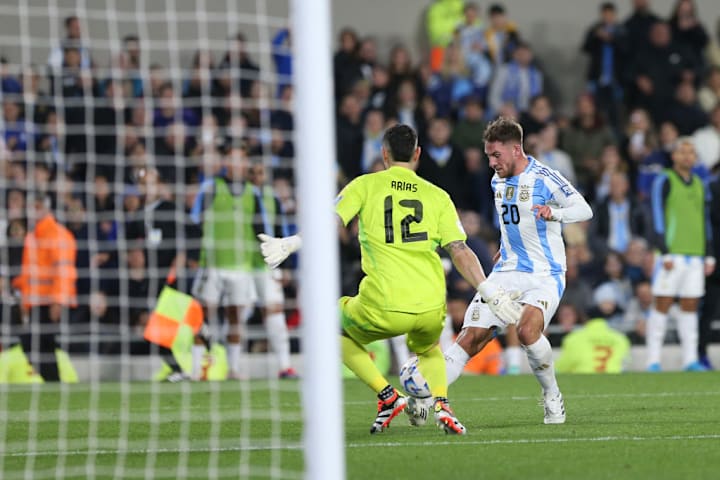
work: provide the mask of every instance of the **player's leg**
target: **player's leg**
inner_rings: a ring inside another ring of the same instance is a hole
[[[297,374],[290,364],[290,342],[284,309],[284,296],[281,284],[273,275],[273,271],[260,271],[254,273],[255,284],[267,334],[271,349],[277,357],[279,368],[278,378],[297,378]]]
[[[522,315],[517,325],[518,337],[522,346],[526,353],[529,365],[532,371],[542,388],[543,392],[545,411],[544,424],[559,424],[565,422],[565,411],[563,398],[555,376],[552,347],[549,341],[543,333],[556,310],[564,289],[564,277],[560,275],[549,277],[542,277],[516,272],[516,284],[525,284],[529,286],[518,301],[524,304]]]
[[[677,315],[678,334],[682,348],[683,368],[689,371],[704,371],[708,370],[698,360],[699,321],[698,314],[699,300],[705,293],[704,259],[700,257],[692,257],[682,265],[680,282],[684,286],[679,296],[680,311]]]
[[[408,349],[405,335],[399,335],[401,336],[392,337],[390,341],[396,365],[400,368],[407,362],[410,357],[409,349]]]
[[[198,380],[204,378],[203,363],[210,351],[212,338],[210,326],[216,327],[219,323],[217,319],[218,309],[222,296],[222,283],[215,269],[200,268],[196,274],[192,284],[191,294],[202,304],[204,321],[200,331],[194,340],[192,351],[192,369],[191,378]]]
[[[227,347],[229,374],[230,379],[242,380],[248,377],[246,361],[243,361],[242,331],[249,308],[257,302],[257,293],[252,275],[248,272],[225,270],[220,270],[224,294],[222,302],[225,308],[226,318],[228,323],[227,340]]]
[[[507,368],[506,369],[507,374],[512,375],[520,374],[521,365],[522,351],[520,341],[517,334],[517,329],[515,325],[511,325],[507,327],[505,334],[506,346],[505,355]]]
[[[471,302],[465,312],[463,327],[454,344],[445,351],[446,373],[448,385],[452,384],[461,375],[464,368],[469,359],[483,349],[492,338],[496,327],[500,322],[490,311],[487,305],[482,302],[478,293]]]
[[[379,370],[368,354],[364,345],[376,340],[389,338],[403,333],[408,330],[409,326],[401,325],[403,318],[398,321],[390,321],[386,318],[382,318],[383,313],[387,316],[388,312],[381,312],[363,305],[358,301],[357,297],[342,297],[339,301],[342,331],[341,338],[341,347],[343,363],[376,393],[378,398],[378,413],[369,433],[376,433],[381,432],[390,425],[391,420],[404,410],[407,405],[407,401],[387,380]],[[397,330],[386,327],[393,324]]]
[[[450,406],[447,393],[447,377],[444,356],[438,342],[445,323],[445,308],[436,311],[420,314],[416,326],[407,336],[407,345],[410,350],[418,355],[418,368],[428,384],[433,398],[433,408],[436,424],[447,433],[458,434],[466,434],[466,429],[455,416]],[[413,411],[407,412],[412,415],[418,413]]]
[[[655,260],[655,271],[652,281],[652,292],[654,299],[652,307],[646,323],[646,332],[647,370],[655,372],[661,371],[661,353],[666,333],[668,312],[680,287],[679,278],[679,270],[681,263],[676,260],[670,269],[665,268],[660,257]]]

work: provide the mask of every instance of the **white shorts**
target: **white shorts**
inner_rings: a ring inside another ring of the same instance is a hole
[[[512,271],[510,272],[492,272],[488,277],[488,282],[499,287],[503,287],[507,291],[517,290],[522,293],[518,301],[524,304],[532,305],[539,308],[543,311],[545,328],[549,323],[556,311],[565,288],[565,274],[550,276],[545,275],[541,276],[532,273]],[[480,295],[476,294],[465,313],[463,328],[471,327],[489,328],[495,326],[503,329],[504,325],[491,311],[487,304],[481,301]]]
[[[699,256],[673,255],[673,268],[666,270],[662,264],[662,256],[658,255],[655,261],[655,267],[653,275],[652,288],[652,294],[657,297],[701,298],[705,293],[704,258]]]
[[[247,306],[253,304],[257,301],[258,295],[253,278],[251,273],[235,270],[211,268],[203,268],[198,271],[193,283],[192,294],[205,305],[224,306]]]
[[[279,270],[267,270],[265,271],[257,271],[252,273],[254,284],[258,297],[258,304],[262,307],[273,305],[284,305],[284,295],[282,286],[278,278],[276,278],[276,273],[279,273]]]

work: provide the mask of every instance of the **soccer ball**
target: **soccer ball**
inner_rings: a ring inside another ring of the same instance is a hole
[[[399,376],[402,387],[405,392],[412,397],[422,399],[431,397],[431,393],[427,383],[418,368],[418,361],[417,357],[413,357],[401,367]]]

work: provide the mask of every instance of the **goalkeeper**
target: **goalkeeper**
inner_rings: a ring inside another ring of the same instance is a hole
[[[387,170],[358,177],[342,190],[336,200],[336,211],[345,226],[359,214],[362,269],[366,275],[360,284],[358,296],[339,299],[342,327],[341,345],[344,364],[377,393],[379,399],[377,416],[369,433],[382,432],[398,414],[408,406],[408,400],[392,387],[375,366],[364,346],[376,340],[407,334],[408,349],[418,355],[418,365],[431,390],[436,424],[448,433],[465,434],[465,428],[456,418],[447,400],[447,381],[444,358],[438,342],[445,321],[446,289],[444,272],[436,248],[441,246],[448,251],[457,269],[489,302],[497,317],[510,319],[519,317],[520,306],[507,292],[493,288],[488,284],[477,257],[465,244],[466,236],[449,195],[438,187],[418,177],[415,172],[420,154],[415,131],[406,125],[398,125],[388,129],[383,137],[382,156]],[[263,255],[269,265],[276,267],[290,254],[300,248],[301,240],[298,235],[280,239],[261,235]]]

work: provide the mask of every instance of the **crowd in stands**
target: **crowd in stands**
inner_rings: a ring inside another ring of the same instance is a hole
[[[460,211],[469,244],[489,272],[499,233],[489,185],[492,175],[483,151],[484,124],[500,115],[516,118],[524,128],[526,152],[568,177],[594,205],[594,220],[565,228],[568,258],[567,289],[553,326],[564,333],[601,306],[610,323],[641,340],[645,316],[652,301],[648,286],[654,265],[649,200],[653,176],[670,165],[669,150],[680,136],[693,136],[698,154],[697,174],[711,182],[720,156],[720,32],[705,31],[693,0],[678,0],[671,12],[654,12],[648,0],[634,0],[632,14],[622,20],[611,2],[602,3],[578,46],[588,59],[587,73],[575,79],[586,86],[569,115],[557,110],[558,101],[545,88],[552,76],[502,3],[484,5],[460,0],[435,0],[425,14],[430,51],[416,59],[407,44],[396,44],[386,57],[380,54],[376,40],[348,28],[341,29],[334,59],[338,188],[357,176],[383,168],[380,150],[384,128],[399,121],[417,129],[423,150],[418,174],[447,190]],[[0,244],[0,289],[5,305],[12,299],[11,279],[19,272],[24,237],[30,228],[25,210],[34,191],[51,192],[54,215],[77,237],[78,306],[71,320],[142,325],[169,270],[177,271],[177,286],[187,292],[198,263],[200,229],[189,219],[199,184],[213,172],[218,158],[234,155],[241,140],[243,154],[263,160],[286,215],[295,214],[291,32],[285,28],[275,32],[271,47],[275,71],[265,77],[242,32],[234,36],[226,52],[198,50],[181,71],[143,59],[143,37],[125,36],[122,52],[110,59],[94,59],[92,39],[84,37],[78,17],[66,18],[65,34],[44,65],[19,64],[20,58],[1,59],[2,109],[0,128]],[[343,294],[353,294],[360,274],[357,224],[340,234]],[[448,267],[448,301],[468,302],[475,290]],[[287,297],[293,300],[294,274],[284,270]],[[2,308],[3,323],[12,315]]]

